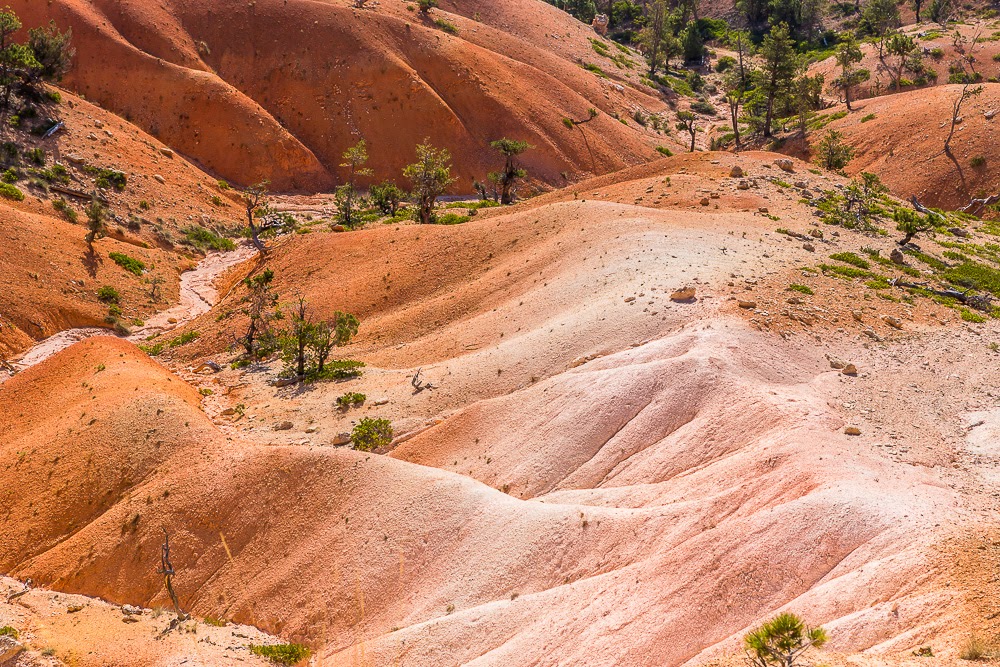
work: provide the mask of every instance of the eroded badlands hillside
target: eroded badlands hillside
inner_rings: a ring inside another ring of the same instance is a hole
[[[608,172],[652,158],[658,140],[649,129],[615,119],[665,110],[665,102],[637,82],[642,57],[626,49],[629,68],[618,67],[615,79],[602,78],[580,67],[586,54],[593,58],[592,31],[556,8],[537,1],[446,3],[429,18],[394,0],[356,10],[349,0],[168,1],[60,0],[45,3],[17,0],[11,5],[31,26],[55,19],[60,26],[72,26],[80,55],[66,85],[127,118],[217,175],[244,185],[267,179],[277,191],[330,189],[344,178],[341,153],[360,139],[368,139],[376,177],[400,179],[400,170],[412,160],[412,147],[424,139],[450,147],[456,158],[457,191],[467,192],[495,166],[488,142],[512,134],[538,147],[527,159],[533,178],[557,186],[584,175]],[[562,119],[586,120],[591,107],[602,113],[592,122],[568,130]]]
[[[358,338],[336,354],[368,363],[363,376],[343,382],[274,387],[280,362],[233,369],[227,335],[242,326],[237,286],[206,314],[179,329],[200,337],[151,359],[130,343],[103,336],[80,343],[0,384],[2,526],[0,569],[35,585],[147,607],[170,605],[156,568],[164,529],[170,531],[180,604],[200,617],[232,619],[309,646],[325,665],[674,665],[733,660],[744,630],[779,609],[790,609],[829,630],[832,662],[842,653],[871,652],[873,661],[894,662],[932,642],[937,661],[954,661],[967,632],[995,633],[988,572],[997,559],[991,486],[997,463],[990,436],[997,427],[995,325],[967,323],[964,310],[890,284],[889,278],[942,281],[929,264],[910,254],[898,265],[887,260],[895,240],[821,225],[811,203],[847,181],[797,162],[780,169],[773,154],[702,153],[662,161],[591,181],[452,226],[388,225],[344,235],[318,230],[277,240],[264,264],[244,264],[225,278],[226,286],[269,267],[283,300],[303,293],[319,317],[346,309],[362,319]],[[363,416],[391,419],[398,437],[391,447],[367,454],[335,443]],[[108,634],[105,645],[134,641],[147,665],[171,654],[154,640]],[[990,237],[972,220],[965,236],[937,236],[974,252]],[[344,410],[334,401],[347,391],[365,393],[365,404]],[[107,664],[101,654],[73,653],[76,664]],[[944,247],[927,240],[923,253],[947,261]],[[219,363],[219,373],[193,372],[206,359]],[[417,369],[434,388],[418,390],[411,381]],[[681,287],[694,287],[694,299],[670,298]]]

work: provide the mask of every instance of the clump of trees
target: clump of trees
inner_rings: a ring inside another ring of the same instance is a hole
[[[72,31],[60,32],[53,21],[46,27],[35,28],[28,31],[27,42],[16,42],[13,37],[24,27],[19,17],[9,8],[0,9],[0,108],[5,118],[15,105],[30,105],[42,99],[42,86],[44,82],[60,80],[69,69],[75,52],[72,46]]]
[[[321,320],[314,317],[305,297],[299,296],[289,309],[289,324],[279,337],[278,342],[285,365],[285,374],[300,380],[313,379],[327,379],[327,362],[334,349],[345,345],[358,333],[359,321],[354,315],[336,311],[331,319]]]

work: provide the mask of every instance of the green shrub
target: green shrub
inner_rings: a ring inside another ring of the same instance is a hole
[[[986,322],[987,318],[977,313],[971,311],[967,309],[963,308],[961,311],[961,318],[963,321],[975,323],[981,323]]]
[[[158,356],[164,349],[167,343],[163,342],[159,342],[152,345],[138,345],[139,349],[146,353],[147,355],[152,356]]]
[[[365,366],[364,362],[349,360],[334,360],[326,362],[322,376],[317,376],[317,379],[325,379],[340,380],[351,379],[359,377],[363,374],[362,370]]]
[[[818,267],[826,274],[831,274],[835,276],[847,279],[858,278],[878,278],[878,275],[858,268],[835,265],[822,264]]]
[[[169,346],[173,348],[182,346],[200,338],[200,333],[197,331],[188,331],[169,341]]]
[[[275,645],[249,645],[251,653],[268,659],[272,662],[283,665],[294,665],[309,658],[311,653],[309,649],[303,645],[299,644],[279,644]]]
[[[116,190],[121,191],[125,190],[127,183],[127,176],[122,172],[110,169],[96,167],[88,165],[83,168],[85,172],[95,177],[96,184],[98,188],[105,189],[113,187]]]
[[[983,156],[976,156],[970,159],[970,165],[974,168],[978,168],[983,167],[986,163],[986,158]]]
[[[390,420],[366,418],[361,419],[352,432],[352,441],[356,450],[370,452],[389,445],[392,441],[393,431]]]
[[[717,115],[716,108],[710,103],[704,100],[697,100],[692,102],[690,106],[691,110],[697,113],[713,116]]]
[[[852,252],[843,252],[839,253],[836,253],[830,256],[830,258],[839,261],[855,266],[862,269],[866,269],[870,268],[870,263],[859,256]]]
[[[24,177],[19,170],[15,167],[11,167],[4,171],[0,179],[5,183],[14,183]]]
[[[137,276],[141,276],[146,269],[146,265],[141,261],[122,253],[113,252],[108,255],[114,262],[127,271]]]
[[[447,225],[461,224],[466,222],[471,218],[468,216],[462,216],[452,213],[448,213],[437,217],[436,224]]]
[[[363,404],[366,399],[366,395],[361,393],[353,392],[349,392],[337,398],[336,402],[339,407],[346,409],[352,406]]]
[[[821,647],[828,639],[823,627],[807,628],[802,619],[785,611],[744,636],[744,648],[753,667],[795,667],[797,657],[810,647]]]
[[[6,636],[14,639],[18,639],[19,633],[16,629],[8,625],[0,627],[0,637]]]
[[[98,289],[97,296],[98,300],[104,303],[120,303],[120,294],[116,288],[106,285]]]
[[[53,208],[65,217],[70,223],[78,223],[78,214],[69,204],[65,198],[57,198],[52,201]]]
[[[813,295],[814,291],[809,287],[805,285],[799,284],[791,284],[788,289],[794,291],[804,294],[809,295]]]
[[[5,183],[0,183],[0,197],[15,201],[22,201],[26,198],[22,191],[12,184],[3,182]]]
[[[970,261],[944,271],[942,275],[945,280],[964,287],[991,293],[995,296],[1000,297],[1000,271],[984,264]]]
[[[664,146],[657,146],[656,151],[668,157],[675,155],[670,149]]]
[[[229,190],[231,186],[230,186],[228,182],[224,180],[218,180],[217,184],[220,190],[225,191]]]
[[[434,25],[435,25],[444,31],[450,34],[457,35],[458,33],[458,29],[456,25],[442,18],[438,18],[434,20]]]
[[[870,121],[876,118],[876,114],[874,113],[870,113],[860,119],[860,123],[865,123]]]
[[[726,71],[730,69],[737,64],[737,60],[731,56],[723,56],[718,59],[715,69],[717,73],[721,73]]]

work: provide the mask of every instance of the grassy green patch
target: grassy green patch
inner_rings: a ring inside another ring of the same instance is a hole
[[[16,629],[8,625],[0,627],[0,637],[5,636],[10,637],[14,639],[18,639],[19,633]]]
[[[4,182],[0,182],[0,197],[10,200],[17,201],[24,201],[25,196],[21,190],[12,184]]]
[[[882,277],[877,274],[858,268],[850,266],[845,266],[822,264],[818,268],[825,274],[847,279],[862,278],[869,278],[873,279]]]
[[[236,244],[230,239],[220,236],[211,230],[202,227],[192,226],[182,230],[185,236],[185,243],[204,251],[208,249],[219,251],[230,251],[235,250]]]
[[[982,323],[987,321],[986,317],[963,307],[960,311],[961,318],[963,321],[975,323]]]
[[[988,292],[1000,298],[1000,271],[981,263],[975,262],[966,262],[942,272],[942,277],[946,280],[960,286],[979,291]]]
[[[114,262],[127,271],[140,277],[146,269],[146,265],[141,261],[122,253],[113,252],[108,255]]]
[[[171,348],[182,346],[200,338],[200,333],[197,331],[188,331],[169,341],[169,345]]]
[[[813,295],[814,291],[809,287],[805,285],[792,283],[794,284],[790,284],[788,289],[794,291],[804,294],[809,295]]]
[[[852,265],[861,269],[870,269],[870,263],[853,252],[840,252],[830,256],[831,259]]]

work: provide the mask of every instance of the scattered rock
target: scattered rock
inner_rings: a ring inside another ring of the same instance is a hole
[[[984,116],[986,120],[991,120],[997,115],[998,111],[999,110],[992,109],[984,112]]]
[[[163,184],[165,184],[165,180],[163,176],[158,174],[157,174],[153,177],[158,183]]]
[[[290,421],[284,421],[274,426],[274,431],[282,431],[291,430],[293,427],[293,423]]]
[[[126,604],[121,607],[121,612],[127,616],[136,615],[142,615],[144,611],[142,608],[135,606]]]
[[[700,201],[700,205],[704,206],[708,206],[710,203],[710,201],[708,197],[703,197]]]
[[[624,300],[625,303],[631,303],[635,301],[636,299],[637,298],[633,296],[631,297],[626,297]]]
[[[828,355],[827,357],[829,361],[831,369],[835,369],[840,370],[844,369],[847,365],[846,363],[840,360],[835,357],[831,357]]]
[[[814,228],[809,232],[811,236],[817,239],[821,239],[823,238],[823,234],[822,230]]]
[[[307,428],[306,427],[305,432],[307,434],[312,434],[317,432],[318,428],[314,426],[311,426]]]
[[[759,207],[758,209],[758,213],[765,214],[769,214],[769,209],[766,207]]]
[[[696,294],[696,291],[694,287],[686,286],[674,292],[670,295],[670,300],[677,302],[690,301],[694,299]]]
[[[853,319],[858,322],[862,322],[863,315],[862,311],[858,310],[852,310],[851,313]]]
[[[231,416],[236,414],[236,412],[235,408],[230,407],[223,410],[220,414],[223,416]]]
[[[14,664],[14,660],[24,651],[23,645],[12,637],[4,635],[0,637],[0,665]]]
[[[757,303],[753,301],[749,301],[739,300],[738,303],[739,308],[744,309],[757,309]]]
[[[338,446],[347,444],[351,442],[351,433],[339,433],[331,439],[329,444],[333,446]]]
[[[842,374],[850,376],[855,376],[858,374],[858,370],[856,366],[851,363],[847,363],[841,370]]]
[[[872,329],[866,329],[863,333],[870,338],[878,342],[882,342],[882,338]]]
[[[802,245],[803,249],[809,252],[815,252],[815,246],[812,244],[807,242]]]
[[[858,427],[854,426],[848,426],[844,428],[844,433],[851,436],[857,436],[861,435],[861,431]]]
[[[104,128],[104,122],[98,119],[94,119],[94,127],[100,129]]]
[[[744,174],[744,170],[739,166],[734,166],[731,170],[730,177],[735,178],[743,178]]]
[[[958,227],[948,228],[949,232],[959,237],[966,238],[969,236],[969,232],[962,228]]]
[[[801,305],[804,301],[799,297],[794,296],[787,299],[787,303],[793,305]]]
[[[902,329],[902,322],[897,318],[887,315],[882,318],[883,322],[889,326],[895,329],[900,330]]]
[[[164,156],[172,159],[176,153],[172,149],[165,147],[160,147],[159,152]]]
[[[902,252],[899,248],[893,248],[890,254],[890,260],[894,263],[900,265],[905,265],[905,257]]]
[[[178,320],[175,318],[168,318],[168,320],[167,320],[169,324],[177,324]]]
[[[81,165],[86,163],[86,159],[78,155],[74,154],[69,154],[64,156],[65,159],[72,164],[77,165]]]
[[[379,399],[373,402],[374,407],[375,406],[381,406],[386,405],[390,402],[389,401],[388,399]]]
[[[794,171],[794,163],[789,159],[777,159],[773,162],[778,168],[786,172],[790,173]]]
[[[804,181],[797,181],[793,183],[794,187],[798,188],[799,189],[804,189],[808,188],[808,183]]]
[[[67,607],[67,613],[76,613],[82,610],[85,607],[82,605],[71,605]]]
[[[743,180],[737,184],[737,189],[742,190],[748,190],[750,189],[750,185],[747,181]]]
[[[98,140],[98,136],[92,132],[88,134],[86,138],[89,140],[93,141],[97,141]]]

